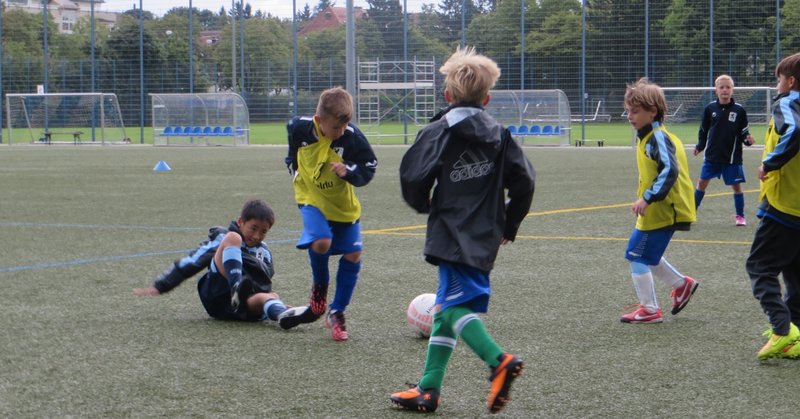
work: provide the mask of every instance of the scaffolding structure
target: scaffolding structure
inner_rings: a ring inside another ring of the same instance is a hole
[[[360,128],[369,135],[381,136],[380,126],[389,122],[402,124],[425,125],[437,112],[436,98],[435,61],[420,61],[415,59],[410,61],[364,61],[358,63],[358,82],[357,117]]]

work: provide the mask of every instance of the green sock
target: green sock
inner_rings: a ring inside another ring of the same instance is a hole
[[[478,315],[465,306],[456,306],[444,311],[442,314],[447,318],[447,323],[451,324],[454,331],[470,348],[475,353],[490,367],[497,367],[500,361],[498,359],[503,353],[502,349],[493,339],[489,334],[484,324]]]
[[[423,375],[418,385],[423,389],[441,389],[448,362],[457,342],[457,338],[451,326],[445,322],[443,313],[435,313],[434,318],[431,336],[429,340],[424,370]]]

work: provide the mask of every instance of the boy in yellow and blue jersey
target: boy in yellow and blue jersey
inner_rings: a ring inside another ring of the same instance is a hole
[[[680,273],[663,256],[675,230],[688,230],[697,217],[693,192],[685,150],[679,138],[667,131],[663,124],[667,109],[664,94],[660,87],[646,80],[642,79],[627,87],[624,100],[629,122],[636,131],[638,140],[636,150],[639,178],[637,194],[638,198],[630,209],[637,218],[636,226],[630,237],[624,257],[629,261],[633,281],[639,304],[634,310],[622,316],[620,320],[625,323],[659,323],[664,320],[655,295],[654,276],[672,288],[672,315],[678,314],[686,305],[698,286],[697,281]]]
[[[784,59],[776,66],[777,88],[778,94],[765,140],[762,163],[758,170],[758,176],[761,181],[760,194],[761,201],[756,214],[760,219],[746,264],[754,296],[758,300],[770,323],[770,328],[765,334],[769,338],[757,354],[758,359],[777,357],[800,358],[800,331],[797,326],[800,322],[800,247],[798,243],[800,230],[800,52]],[[782,273],[785,295],[782,295],[780,276]]]
[[[290,309],[280,316],[281,327],[289,328],[301,323],[314,322],[325,313],[330,276],[328,264],[331,255],[341,255],[336,276],[336,289],[325,324],[331,328],[333,341],[346,341],[349,337],[345,323],[344,313],[352,298],[361,266],[362,239],[360,226],[361,206],[354,189],[370,182],[377,168],[377,159],[365,136],[351,121],[353,113],[353,97],[340,86],[322,91],[314,117],[294,117],[287,125],[289,150],[285,161],[293,179],[295,197],[303,222],[303,230],[296,246],[300,249],[307,249],[312,273],[312,291],[309,305]]]

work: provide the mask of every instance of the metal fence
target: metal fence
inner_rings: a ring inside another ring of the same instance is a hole
[[[716,75],[730,73],[738,86],[773,85],[775,64],[783,57],[800,50],[800,35],[782,28],[796,28],[800,20],[800,0],[771,1],[607,0],[582,1],[560,0],[443,0],[410,14],[403,11],[407,0],[370,0],[355,20],[355,61],[426,59],[441,64],[457,45],[471,45],[497,61],[503,71],[497,90],[560,89],[567,93],[573,113],[591,115],[598,112],[621,120],[624,85],[644,76],[664,86],[711,86]],[[30,33],[22,35],[18,16],[12,8],[2,10],[2,93],[32,93],[42,84],[47,92],[108,92],[117,94],[127,126],[150,126],[148,93],[236,91],[247,101],[252,123],[282,121],[295,114],[313,114],[318,92],[333,85],[347,85],[346,24],[324,31],[310,31],[307,27],[333,9],[317,11],[304,5],[296,8],[295,18],[278,18],[249,4],[221,2],[215,11],[180,8],[159,17],[128,10],[111,31],[92,21],[68,34],[57,33],[53,22],[45,29],[41,15],[26,25]]]

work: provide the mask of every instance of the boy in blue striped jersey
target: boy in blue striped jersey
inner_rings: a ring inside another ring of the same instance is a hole
[[[760,219],[746,264],[746,269],[751,281],[752,291],[770,321],[770,328],[765,334],[769,339],[756,355],[760,360],[776,357],[796,358],[800,357],[800,296],[800,249],[798,242],[800,231],[800,53],[785,58],[776,66],[777,88],[778,94],[765,140],[762,163],[758,170],[761,202],[756,215]],[[783,295],[779,275],[783,276]]]
[[[745,226],[744,199],[741,184],[746,181],[742,162],[742,144],[749,146],[753,144],[753,139],[750,134],[747,114],[743,106],[733,100],[734,81],[729,75],[721,75],[715,81],[715,92],[718,100],[711,102],[705,107],[701,124],[698,135],[698,142],[693,151],[694,156],[704,151],[704,161],[694,194],[696,208],[699,208],[711,179],[722,177],[725,184],[732,186],[735,214],[735,226]]]
[[[685,150],[680,139],[667,131],[663,125],[663,120],[667,110],[666,101],[661,87],[642,79],[627,87],[624,100],[629,122],[636,131],[638,137],[636,152],[639,175],[638,198],[631,207],[631,212],[637,217],[636,226],[630,237],[625,255],[629,262],[633,281],[639,303],[636,309],[622,316],[620,320],[625,323],[662,323],[662,313],[657,301],[655,291],[654,276],[672,288],[673,303],[671,312],[674,316],[685,307],[698,285],[697,281],[678,272],[663,256],[675,230],[689,230],[691,223],[695,221],[696,211]]]
[[[275,222],[275,215],[270,206],[262,200],[254,199],[245,203],[237,220],[231,222],[227,229],[220,227],[213,227],[209,230],[208,239],[187,256],[176,261],[156,279],[151,287],[134,289],[133,294],[140,296],[157,296],[168,292],[204,269],[209,269],[198,281],[198,293],[203,306],[211,317],[222,320],[258,321],[263,320],[278,321],[278,316],[287,309],[278,295],[272,291],[272,278],[274,274],[272,255],[264,240],[268,231]]]

